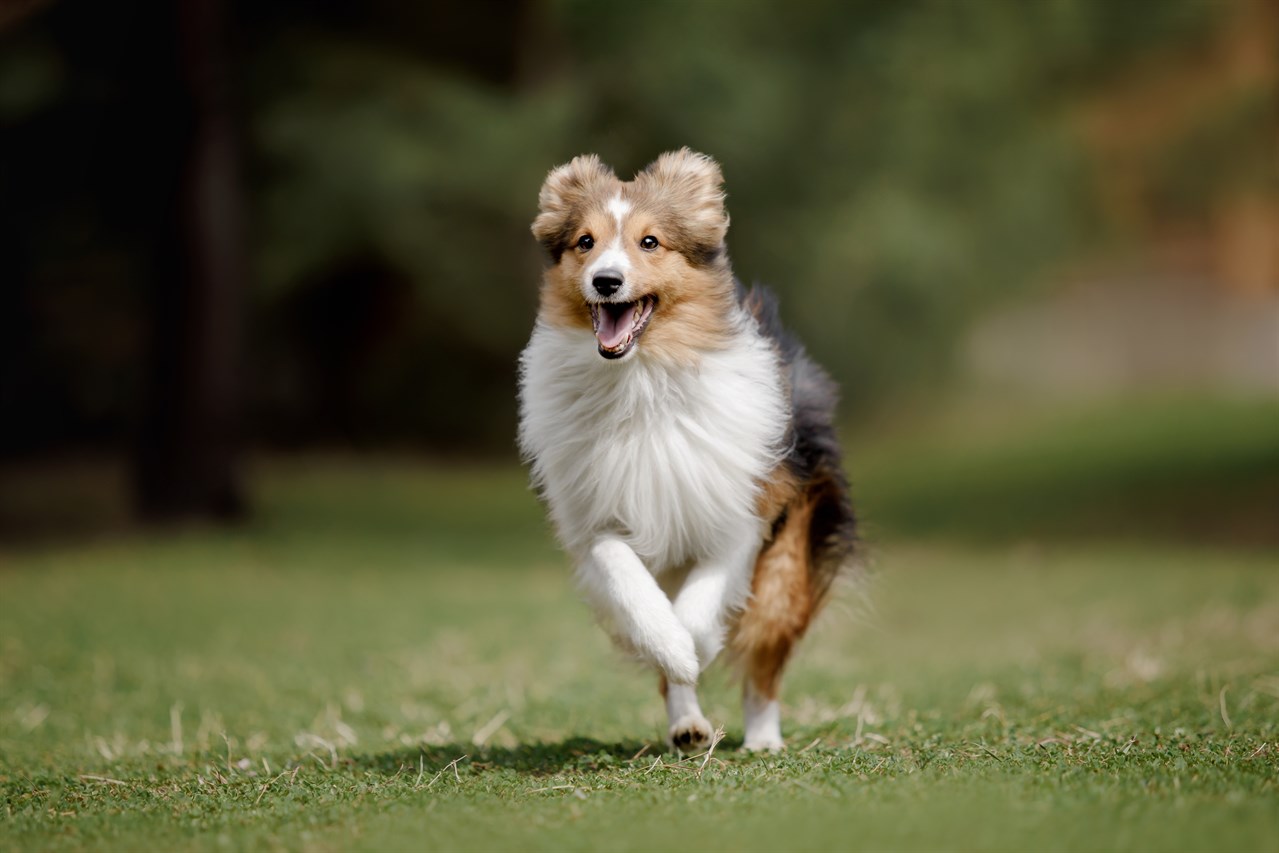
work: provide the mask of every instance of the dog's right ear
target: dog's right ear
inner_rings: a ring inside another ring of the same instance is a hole
[[[532,225],[531,231],[557,262],[576,228],[583,201],[602,184],[617,180],[614,172],[602,163],[596,154],[576,156],[571,162],[553,169],[545,180],[539,195],[539,213]]]

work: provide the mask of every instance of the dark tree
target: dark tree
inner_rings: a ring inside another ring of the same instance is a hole
[[[197,517],[232,518],[243,513],[245,502],[238,456],[240,437],[239,373],[246,272],[239,165],[226,43],[224,0],[184,0],[154,3],[155,51],[144,51],[153,75],[141,74],[143,97],[128,111],[141,137],[138,143],[156,154],[144,168],[159,169],[157,186],[153,284],[148,390],[136,454],[135,482],[138,507],[144,517],[160,520]]]

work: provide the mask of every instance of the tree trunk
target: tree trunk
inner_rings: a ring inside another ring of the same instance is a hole
[[[240,438],[239,366],[246,278],[238,149],[229,90],[223,0],[180,0],[154,4],[155,35],[170,42],[154,53],[160,76],[149,83],[161,114],[139,124],[141,135],[154,131],[174,150],[151,167],[168,171],[158,185],[163,187],[154,258],[149,384],[135,461],[136,498],[140,513],[148,519],[233,518],[243,514],[245,503],[238,461]],[[139,140],[147,149],[158,141]]]

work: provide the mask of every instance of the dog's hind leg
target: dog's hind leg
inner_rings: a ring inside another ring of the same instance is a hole
[[[744,748],[748,750],[778,750],[784,746],[781,734],[778,695],[782,673],[793,649],[807,628],[819,602],[811,583],[809,567],[811,556],[809,535],[814,506],[810,496],[801,496],[788,507],[787,515],[774,537],[759,555],[752,584],[752,597],[738,624],[732,641],[735,654],[744,665],[745,675],[743,702],[745,725]]]

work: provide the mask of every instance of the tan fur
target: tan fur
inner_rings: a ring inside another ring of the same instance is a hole
[[[758,517],[770,523],[781,515],[782,511],[797,496],[799,485],[789,466],[783,463],[775,468],[767,481],[760,485],[760,491],[756,504],[756,513]]]
[[[752,586],[752,596],[736,625],[729,644],[757,690],[767,698],[776,698],[781,673],[794,646],[803,635],[821,602],[821,591],[814,588],[812,582],[809,532],[814,506],[811,496],[804,493],[788,506],[785,521],[757,559]]]
[[[635,178],[634,184],[653,214],[667,221],[680,222],[687,235],[687,240],[717,247],[723,243],[729,226],[729,218],[724,208],[725,197],[721,170],[713,159],[684,148],[678,151],[665,153]]]
[[[596,154],[579,156],[570,162],[551,171],[539,192],[539,213],[532,226],[533,235],[546,246],[562,231],[572,227],[574,214],[593,201],[597,204],[608,198],[609,191],[620,184],[613,171],[602,163]]]
[[[622,182],[593,155],[582,156],[550,172],[540,194],[540,212],[533,225],[533,234],[559,259],[545,272],[541,293],[541,318],[550,323],[571,328],[591,329],[590,313],[581,291],[581,274],[592,257],[575,246],[582,235],[590,235],[598,246],[609,246],[617,235],[617,222],[606,206],[617,195],[631,205],[632,212],[625,220],[622,244],[633,266],[627,278],[635,287],[634,296],[655,296],[658,304],[638,346],[649,356],[687,364],[697,363],[701,353],[726,347],[730,335],[729,318],[736,302],[731,271],[723,256],[723,242],[728,226],[720,168],[709,158],[686,150],[664,154],[630,182]],[[638,243],[648,235],[656,237],[660,246],[654,251],[641,251]]]
[[[657,307],[641,342],[646,352],[658,358],[688,364],[696,363],[702,353],[724,348],[729,340],[728,319],[732,307],[733,291],[731,277],[714,275],[692,268],[680,253],[659,248],[642,266],[647,293],[657,297]]]

